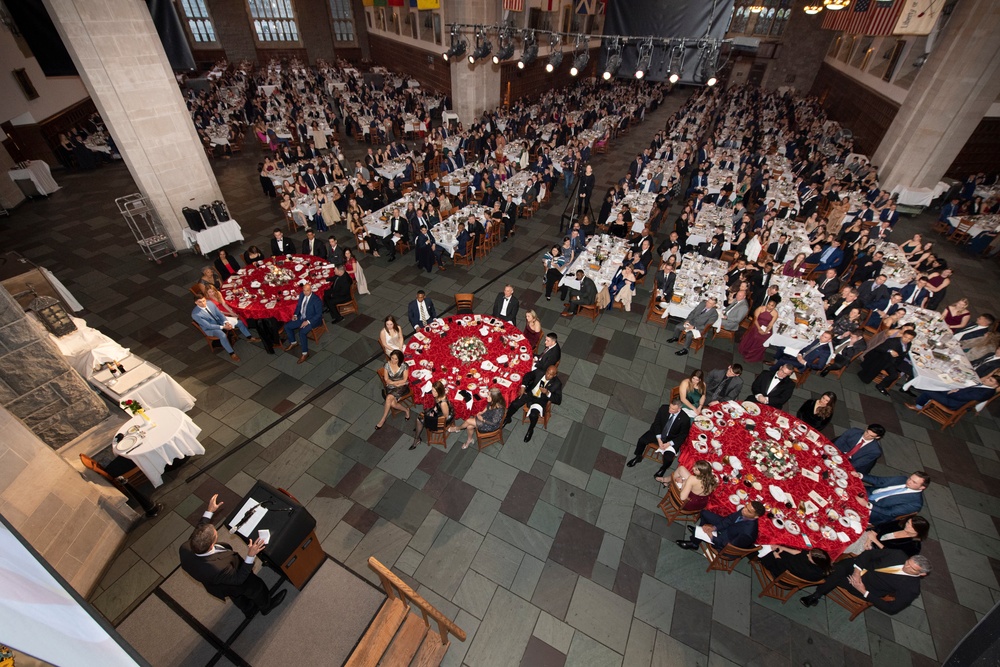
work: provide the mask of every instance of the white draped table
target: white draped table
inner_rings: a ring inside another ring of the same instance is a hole
[[[61,188],[51,175],[50,168],[46,162],[38,160],[33,160],[28,162],[26,168],[10,169],[8,173],[12,181],[25,180],[32,180],[39,193],[46,196]]]
[[[141,416],[136,415],[119,429],[118,433],[125,436],[123,440],[113,446],[113,451],[134,461],[156,488],[163,484],[162,473],[173,461],[184,457],[205,454],[205,449],[197,438],[202,430],[190,418],[181,411],[174,408],[165,407],[148,409],[146,414],[152,422],[146,422]]]
[[[241,228],[236,220],[232,219],[201,231],[195,231],[191,229],[184,229],[182,233],[188,245],[192,249],[197,246],[202,255],[206,256],[213,251],[234,242],[243,241],[244,239]]]

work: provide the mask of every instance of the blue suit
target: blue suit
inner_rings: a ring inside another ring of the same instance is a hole
[[[826,257],[828,249],[824,249],[820,254],[818,265],[815,270],[818,272],[822,272],[832,268],[838,268],[843,260],[843,251],[839,248],[835,248]]]
[[[217,337],[223,348],[230,354],[235,353],[223,327],[226,323],[226,318],[212,301],[207,301],[206,309],[195,306],[192,312],[192,318],[201,328],[206,335]],[[244,337],[251,338],[249,330],[242,321],[237,321],[236,327]]]
[[[791,365],[798,371],[803,371],[807,369],[815,370],[819,370],[825,367],[832,354],[832,348],[829,343],[823,344],[817,339],[802,349],[799,353],[805,358],[805,363],[800,363],[796,357],[791,357],[784,354],[779,355],[776,359],[774,365],[771,366],[771,370],[776,370],[786,363]]]
[[[875,440],[868,443],[850,458],[850,462],[856,471],[868,475],[882,454],[879,440]],[[852,428],[841,434],[833,443],[842,453],[847,454],[857,445],[864,433],[864,429]]]
[[[923,391],[916,400],[916,405],[921,408],[931,400],[935,400],[943,406],[949,409],[956,409],[974,400],[980,402],[993,397],[995,390],[984,385],[975,385],[950,391]]]
[[[711,542],[716,548],[721,549],[730,544],[738,548],[751,548],[756,542],[758,531],[757,519],[746,519],[742,517],[742,511],[739,509],[724,518],[712,512],[706,511],[701,511],[701,523],[713,525],[717,534]]]
[[[422,326],[421,322],[418,301],[415,299],[408,304],[408,319],[415,330]],[[437,318],[436,310],[431,299],[425,296],[424,301],[429,317],[428,322]]]
[[[918,289],[918,286],[916,282],[911,282],[901,288],[900,293],[902,295],[904,304],[913,304],[921,307],[925,300],[930,296],[930,292],[925,288],[920,288],[915,298],[911,301],[911,298]]]
[[[869,524],[877,524],[892,520],[899,516],[921,511],[923,505],[922,491],[912,491],[882,498],[872,503],[872,507]],[[897,476],[883,477],[868,475],[864,475],[862,480],[869,489],[869,499],[871,503],[871,494],[887,487],[905,484],[909,476]]]
[[[303,308],[304,294],[300,294],[295,309],[294,319],[284,325],[284,330],[290,341],[297,334],[297,339],[303,354],[308,354],[308,332],[321,325],[323,309],[322,299],[314,293],[310,295],[305,307]]]

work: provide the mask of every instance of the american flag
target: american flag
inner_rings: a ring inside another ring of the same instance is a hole
[[[853,11],[848,8],[837,11],[824,11],[824,17],[822,27],[829,30],[842,31],[856,35],[881,36],[891,35],[905,4],[903,0],[888,2],[865,0],[855,0],[851,3],[854,5]]]
[[[524,0],[503,0],[503,10],[509,11],[520,12],[524,10]]]
[[[541,0],[541,10],[548,12],[558,11],[560,3],[560,0]]]
[[[576,13],[581,14],[597,14],[604,15],[606,12],[606,0],[576,0]]]

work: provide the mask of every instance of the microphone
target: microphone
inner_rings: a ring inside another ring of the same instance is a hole
[[[271,503],[275,502],[275,499],[270,499],[263,502],[262,505],[268,506],[271,511],[280,512],[291,512],[295,511],[295,507],[290,507],[276,508],[270,507]]]
[[[256,504],[247,510],[244,514],[240,520],[234,527],[234,532],[238,532],[241,527],[246,523],[259,507],[260,507],[265,503],[261,502]]]

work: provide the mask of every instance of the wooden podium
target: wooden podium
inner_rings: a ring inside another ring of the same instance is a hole
[[[237,524],[244,518],[249,508],[260,502],[260,508],[267,510],[250,532],[249,536],[256,540],[259,530],[270,530],[270,539],[267,546],[259,555],[263,562],[282,574],[292,585],[301,591],[326,558],[315,533],[316,521],[300,503],[287,494],[264,482],[258,481],[244,498],[242,503],[226,518],[225,523],[235,533]]]

